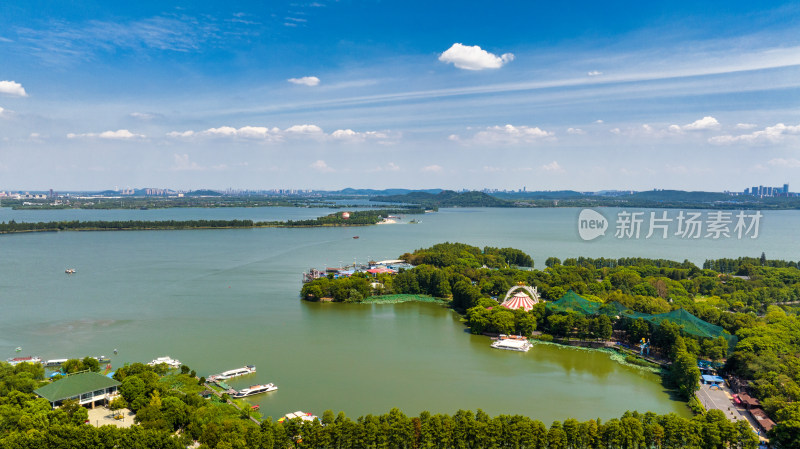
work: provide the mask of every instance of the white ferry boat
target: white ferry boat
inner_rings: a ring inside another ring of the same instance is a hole
[[[181,367],[181,362],[176,359],[171,359],[168,355],[163,357],[159,357],[155,359],[148,363],[149,366],[154,366],[163,363],[167,364],[171,368],[177,369]]]
[[[234,398],[242,398],[253,395],[263,393],[274,391],[278,389],[278,387],[271,383],[263,385],[256,385],[240,390],[233,395]]]
[[[59,359],[51,359],[44,362],[45,367],[54,367],[59,366],[66,362],[69,359],[63,358]]]
[[[20,363],[27,363],[38,364],[42,362],[41,358],[36,356],[29,356],[25,357],[16,357],[7,359],[7,362],[12,365],[16,365]]]
[[[224,380],[230,379],[236,377],[254,373],[256,372],[256,367],[253,365],[247,365],[240,368],[226,371],[219,374],[213,375],[208,378],[209,381]]]
[[[527,352],[532,346],[530,342],[526,339],[502,339],[498,340],[491,344],[492,348],[525,352]]]

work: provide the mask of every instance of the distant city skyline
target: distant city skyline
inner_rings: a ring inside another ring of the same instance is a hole
[[[32,3],[4,3],[0,12],[0,190],[106,190],[116,185],[183,190],[296,188],[320,190],[406,188],[568,190],[582,191],[663,189],[743,192],[745,187],[797,184],[800,171],[800,6],[795,2],[672,2],[668,4],[575,2],[569,4],[387,1],[337,2],[141,2],[129,5],[85,0],[80,6],[49,0]]]

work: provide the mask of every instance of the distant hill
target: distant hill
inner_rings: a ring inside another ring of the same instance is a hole
[[[731,201],[732,197],[728,194],[716,192],[688,191],[670,190],[657,190],[653,191],[644,191],[631,194],[628,198],[636,200],[660,201],[673,202],[702,202]]]
[[[583,193],[571,190],[562,190],[558,191],[538,191],[516,192],[494,192],[490,195],[497,198],[512,200],[529,199],[574,199],[588,196]]]
[[[514,207],[513,202],[499,199],[482,192],[475,191],[460,193],[448,190],[444,190],[437,194],[433,194],[426,192],[413,192],[402,195],[376,196],[369,199],[373,201],[416,204],[427,208],[434,207],[448,208],[446,207]]]
[[[223,194],[219,192],[211,190],[205,189],[201,189],[203,190],[199,190],[191,191],[186,193],[185,196],[193,197],[200,196],[223,196]]]

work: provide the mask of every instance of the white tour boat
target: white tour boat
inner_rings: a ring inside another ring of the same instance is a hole
[[[168,355],[163,357],[159,357],[155,359],[148,363],[149,366],[155,366],[162,363],[167,364],[171,368],[177,369],[181,367],[181,363],[179,360],[170,358]]]
[[[278,387],[271,383],[263,385],[256,385],[240,390],[233,395],[234,398],[242,398],[253,395],[263,393],[274,391],[278,389]]]
[[[209,381],[225,380],[249,374],[255,373],[257,368],[253,365],[247,365],[240,368],[226,371],[219,374],[213,375],[208,378]]]
[[[532,346],[530,342],[526,339],[502,339],[498,340],[491,344],[492,348],[525,352],[527,352]]]

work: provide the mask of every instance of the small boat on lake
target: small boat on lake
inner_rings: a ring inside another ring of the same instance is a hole
[[[359,236],[353,236],[353,239],[359,239]]]
[[[257,368],[253,365],[246,365],[244,367],[226,371],[219,374],[213,375],[208,378],[209,381],[225,380],[249,374],[255,373]]]
[[[67,268],[66,270],[65,268],[65,273],[68,274],[73,274],[77,271],[73,268]]]
[[[274,391],[278,389],[278,387],[271,383],[267,384],[261,385],[256,385],[240,390],[233,395],[234,398],[242,398],[253,395],[263,393]]]

